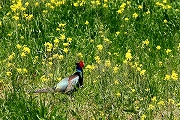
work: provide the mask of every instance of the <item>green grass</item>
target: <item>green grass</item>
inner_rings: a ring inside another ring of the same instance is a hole
[[[180,19],[180,2],[169,0],[144,0],[130,1],[120,0],[88,1],[58,0],[0,0],[0,7],[0,97],[0,119],[64,119],[134,119],[132,120],[141,119],[141,120],[148,119],[180,119],[180,84],[179,80],[180,68],[180,27],[179,23]],[[58,93],[36,94],[29,94],[28,91],[41,88],[45,88],[53,86],[61,79],[72,74],[75,69],[75,63],[82,59],[85,63],[84,74],[84,87],[70,95]],[[102,45],[102,51],[96,46]],[[68,49],[67,53],[64,49]],[[101,60],[97,60],[98,56]]]

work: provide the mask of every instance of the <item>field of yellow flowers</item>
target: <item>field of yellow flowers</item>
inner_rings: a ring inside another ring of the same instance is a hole
[[[6,120],[7,119],[33,119],[37,120],[54,119],[85,119],[104,120],[108,119],[135,120],[139,119],[144,120],[156,120],[160,119],[167,120],[176,120],[180,119],[180,57],[180,2],[177,0],[138,0],[134,1],[120,0],[1,0],[0,3],[0,104],[0,119]],[[84,74],[84,87],[70,95],[58,93],[36,94],[31,94],[27,91],[42,88],[47,88],[53,86],[63,78],[72,74],[75,69],[75,63],[82,59],[85,63]]]

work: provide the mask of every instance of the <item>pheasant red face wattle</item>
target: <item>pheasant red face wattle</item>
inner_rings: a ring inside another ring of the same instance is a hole
[[[84,62],[82,60],[79,62],[79,65],[82,69],[84,66]]]

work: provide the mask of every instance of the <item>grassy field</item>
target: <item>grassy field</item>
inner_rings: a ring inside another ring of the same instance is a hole
[[[80,119],[105,120],[107,119],[114,120],[118,119],[123,120],[157,120],[161,119],[166,120],[180,120],[180,48],[180,2],[177,0],[138,0],[134,1],[118,0],[19,0],[1,0],[0,3],[0,103],[0,119],[22,120],[23,119],[37,120],[66,119],[73,120]],[[84,87],[70,95],[58,93],[36,94],[29,94],[28,91],[43,88],[53,87],[59,81],[63,78],[72,74],[75,70],[75,63],[82,59],[85,63],[84,74]]]

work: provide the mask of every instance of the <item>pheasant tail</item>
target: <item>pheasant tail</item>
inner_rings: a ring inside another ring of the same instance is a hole
[[[54,92],[54,89],[52,88],[44,88],[42,89],[36,90],[32,93],[43,93]]]

